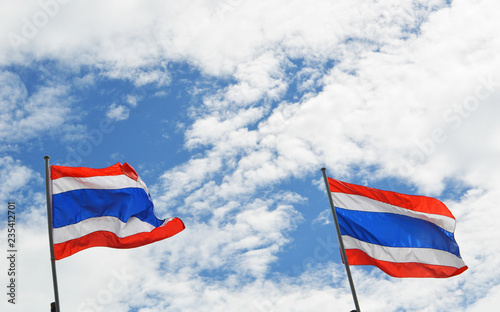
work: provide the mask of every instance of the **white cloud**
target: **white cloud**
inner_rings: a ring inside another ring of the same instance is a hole
[[[496,309],[500,303],[500,285],[497,285],[492,288],[487,290],[487,295],[486,293],[485,298],[483,298],[474,303],[468,310],[468,311],[472,312],[476,312],[492,310]]]
[[[68,88],[63,85],[41,85],[38,90],[29,95],[24,84],[18,75],[8,71],[0,71],[0,141],[7,142],[21,141],[38,136],[46,131],[52,130],[62,126],[65,122],[69,113],[69,108],[70,102],[67,98],[68,92]]]
[[[97,1],[88,1],[84,4],[73,1],[57,6],[57,10],[41,27],[33,26],[33,35],[26,36],[23,32],[43,10],[36,1],[20,6],[3,3],[2,18],[8,26],[1,37],[0,64],[29,62],[34,59],[56,58],[71,64],[96,65],[111,77],[129,79],[140,85],[154,81],[165,81],[163,71],[151,68],[164,60],[177,61],[188,61],[210,75],[226,75],[235,73],[240,65],[267,54],[277,46],[284,49],[293,58],[305,57],[312,59],[339,58],[345,51],[344,41],[354,39],[361,46],[389,43],[402,34],[402,26],[412,27],[428,14],[428,10],[443,6],[443,1],[424,1],[421,9],[415,10],[411,1],[402,2],[398,1],[387,2],[332,3],[326,0],[316,2],[315,7],[308,7],[306,0],[290,3],[286,1],[264,2],[255,5],[240,1],[223,1],[209,2],[193,0],[180,5],[154,1],[146,5],[136,1],[118,2],[109,2],[105,5]],[[26,39],[26,43],[13,47],[8,40],[8,33],[14,33]],[[93,23],[88,23],[88,16],[92,16]]]
[[[32,170],[27,167],[22,165],[20,161],[16,160],[9,156],[0,157],[0,176],[4,177],[0,183],[0,198],[4,201],[14,201],[17,199],[12,195],[24,186],[35,176]],[[7,208],[2,207],[2,211]]]
[[[332,213],[330,209],[328,209],[323,211],[312,221],[313,225],[315,223],[319,223],[322,225],[327,225],[332,223],[330,219],[334,218],[331,215]]]
[[[442,152],[443,144],[434,138],[450,137],[454,134],[449,127],[466,120],[457,114],[456,104],[472,106],[469,102],[480,82],[493,74],[498,66],[498,59],[487,64],[494,68],[456,58],[463,53],[469,53],[470,47],[459,46],[467,51],[456,50],[457,46],[442,44],[445,37],[455,43],[457,33],[462,37],[465,33],[472,38],[477,35],[477,31],[456,32],[453,28],[437,37],[433,33],[427,34],[426,29],[432,29],[432,23],[444,23],[433,16],[428,24],[424,24],[421,36],[412,36],[408,39],[395,38],[382,48],[381,52],[373,53],[370,46],[362,46],[361,50],[347,51],[345,56],[331,72],[323,78],[324,88],[321,93],[307,97],[297,103],[283,103],[273,110],[270,116],[258,124],[258,130],[247,132],[246,128],[259,119],[240,119],[250,111],[234,111],[237,115],[214,113],[202,119],[198,119],[188,133],[188,147],[194,142],[217,143],[213,150],[222,150],[229,142],[224,139],[235,135],[238,129],[246,136],[258,139],[252,145],[258,147],[254,155],[262,155],[274,151],[281,168],[274,171],[276,177],[310,171],[313,166],[318,166],[323,160],[336,171],[343,172],[342,165],[360,162],[366,165],[381,166],[381,171],[386,175],[401,176],[417,184],[423,193],[438,194],[444,189],[444,179],[453,176],[457,167],[449,159],[462,151]],[[225,102],[227,98],[236,98],[234,92],[240,92],[242,97],[249,98],[246,89],[227,88],[221,102]],[[490,101],[480,100],[479,107],[488,107],[487,102],[493,102],[498,91],[490,91]],[[458,13],[444,18],[462,19],[460,3],[458,3]],[[496,113],[492,104],[489,110],[481,108],[488,117]],[[428,54],[437,46],[441,49],[440,53]],[[231,121],[243,120],[232,127],[228,127]],[[272,162],[264,161],[261,166],[269,166]],[[491,39],[487,33],[483,33],[484,40]],[[210,97],[209,106],[213,107],[213,101]],[[450,9],[445,9],[441,15],[445,15]],[[487,94],[486,86],[480,91]],[[496,128],[490,122],[489,129]],[[268,174],[274,170],[264,169]],[[477,144],[481,146],[491,146],[488,144]],[[240,140],[245,137],[236,135]]]
[[[127,103],[133,107],[137,106],[138,101],[140,100],[137,96],[133,95],[127,95],[126,100]]]
[[[120,121],[125,120],[129,118],[130,109],[128,107],[121,105],[117,105],[116,103],[112,103],[114,104],[111,104],[106,113],[106,116],[110,119],[117,121]]]

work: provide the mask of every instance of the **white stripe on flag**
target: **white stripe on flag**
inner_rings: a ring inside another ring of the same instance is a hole
[[[390,213],[407,216],[424,220],[432,223],[440,227],[449,232],[454,232],[456,223],[455,219],[442,215],[419,212],[382,202],[359,195],[348,194],[335,192],[331,192],[334,199],[335,206],[341,208],[349,210],[353,210],[371,212]]]
[[[383,246],[369,243],[358,240],[350,236],[343,235],[342,238],[344,243],[345,249],[358,249],[363,251],[373,258],[378,260],[399,263],[410,263],[410,262],[453,267],[457,268],[461,268],[465,266],[464,261],[460,258],[451,253],[440,250],[428,248],[412,248],[390,247]]]
[[[131,217],[126,223],[115,217],[107,216],[90,218],[75,224],[53,229],[53,234],[54,244],[62,243],[70,240],[79,238],[97,231],[106,231],[111,232],[122,238],[139,233],[152,231],[155,227],[149,223],[141,220],[135,217]],[[171,220],[167,219],[162,225]]]
[[[142,188],[148,193],[147,189],[143,183],[136,181],[125,175],[118,175],[114,176],[98,176],[81,178],[77,177],[64,177],[53,180],[53,193],[54,195],[65,192],[81,189],[111,189],[134,188]]]

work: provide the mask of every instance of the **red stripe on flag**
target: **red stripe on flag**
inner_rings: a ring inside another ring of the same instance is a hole
[[[109,167],[100,169],[96,169],[84,167],[75,167],[57,166],[51,165],[51,179],[54,180],[63,177],[79,177],[81,178],[97,176],[113,176],[125,174],[122,170],[122,166],[119,162]]]
[[[107,247],[125,249],[138,247],[171,237],[185,229],[185,226],[181,220],[176,217],[163,226],[156,228],[150,232],[144,232],[122,238],[116,236],[114,233],[106,231],[97,231],[84,236],[83,237],[58,244],[54,244],[55,259],[58,260],[65,258],[82,250],[92,247]]]
[[[390,276],[401,278],[411,277],[418,278],[445,278],[458,275],[465,271],[468,267],[466,266],[459,268],[419,263],[397,263],[379,260],[373,258],[369,256],[364,252],[358,249],[346,249],[346,255],[350,266],[351,265],[372,265],[377,267]]]
[[[390,191],[386,191],[348,183],[329,178],[328,179],[331,192],[336,192],[362,196],[382,202],[407,209],[420,212],[442,215],[455,219],[447,207],[440,201],[434,198],[424,196],[410,195],[398,193]]]
[[[137,181],[139,177],[137,173],[134,168],[132,168],[129,164],[125,162],[121,167],[121,170],[125,175],[134,180]]]

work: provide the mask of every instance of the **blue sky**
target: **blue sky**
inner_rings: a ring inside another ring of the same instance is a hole
[[[19,253],[18,303],[14,306],[1,299],[0,306],[8,311],[32,311],[48,306],[53,299],[46,222],[43,155],[50,155],[51,164],[100,168],[124,161],[132,165],[149,187],[159,218],[179,217],[186,223],[186,231],[164,241],[132,250],[90,249],[58,262],[61,308],[65,311],[348,311],[354,308],[342,264],[320,168],[326,166],[329,176],[345,181],[398,192],[434,196],[445,202],[457,219],[456,238],[469,271],[449,279],[394,279],[371,267],[352,267],[362,311],[469,311],[492,310],[500,304],[499,237],[495,230],[500,214],[499,154],[500,48],[497,1],[314,1],[254,1],[230,0],[166,2],[162,1],[67,1],[47,0],[24,3],[0,1],[0,200],[0,213],[6,215],[7,201],[17,202]],[[1,257],[0,268],[7,268],[6,256]],[[0,274],[0,282],[5,285],[7,274]]]

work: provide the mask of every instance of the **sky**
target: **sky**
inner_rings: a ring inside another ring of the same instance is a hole
[[[283,0],[87,1],[68,0],[0,1],[0,245],[0,286],[7,287],[7,202],[16,202],[17,292],[16,305],[8,303],[6,294],[1,296],[1,311],[48,311],[53,295],[48,241],[43,156],[50,155],[50,164],[101,168],[128,161],[148,186],[159,218],[180,217],[187,228],[173,238],[131,250],[92,248],[56,262],[62,311],[349,311],[355,309],[340,256],[329,204],[320,169],[325,166],[329,177],[386,190],[436,197],[445,203],[457,219],[455,235],[468,271],[449,279],[396,279],[366,265],[351,268],[362,311],[494,311],[500,304],[500,256],[498,224],[500,217],[500,104],[500,2],[494,0],[454,1],[425,0],[379,1]]]

